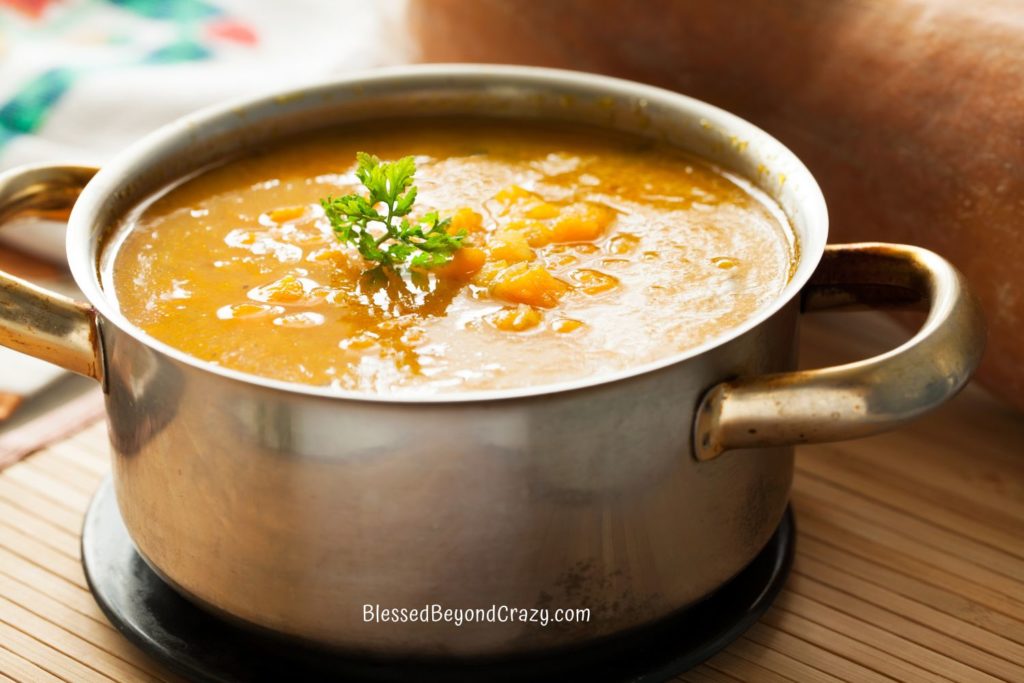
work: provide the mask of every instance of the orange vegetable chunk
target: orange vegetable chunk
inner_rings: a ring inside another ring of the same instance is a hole
[[[542,266],[529,266],[525,264],[517,264],[506,269],[497,275],[491,287],[491,295],[506,301],[547,308],[557,305],[560,297],[571,288],[568,284],[554,277]]]
[[[574,319],[565,318],[555,322],[552,326],[552,328],[555,332],[562,333],[570,333],[584,326],[582,321]]]
[[[462,247],[455,252],[448,264],[431,269],[438,277],[461,280],[468,279],[482,268],[486,260],[486,254],[482,249],[475,247]]]
[[[533,219],[550,219],[558,216],[560,212],[557,206],[546,202],[540,202],[527,209],[526,216]]]
[[[518,185],[513,185],[504,188],[497,193],[494,198],[500,202],[506,204],[512,204],[525,199],[538,199],[538,196],[534,193],[525,189]]]
[[[452,235],[456,235],[464,230],[468,235],[483,230],[483,218],[481,214],[467,207],[464,207],[457,210],[452,217],[447,232]]]
[[[267,301],[285,303],[294,303],[302,300],[305,295],[305,289],[302,282],[294,276],[289,274],[261,289],[263,296]]]
[[[593,241],[602,235],[615,217],[615,212],[608,207],[598,204],[588,204],[570,206],[549,229],[548,242],[576,242]]]
[[[490,251],[492,259],[505,261],[509,264],[533,260],[536,256],[524,236],[520,233],[506,231],[495,236],[490,243]]]
[[[541,323],[543,316],[541,312],[530,306],[520,303],[516,308],[506,308],[488,316],[489,322],[502,331],[513,331],[518,332],[533,328]]]
[[[589,269],[581,269],[576,271],[572,274],[572,278],[581,285],[582,291],[587,294],[594,295],[608,291],[618,286],[619,282],[618,278],[600,271]]]
[[[285,207],[270,211],[268,215],[271,220],[279,224],[295,220],[302,217],[306,212],[305,206],[292,206],[290,207]]]

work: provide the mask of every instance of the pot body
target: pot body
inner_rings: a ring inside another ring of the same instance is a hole
[[[793,369],[799,284],[820,257],[826,232],[824,204],[810,174],[786,149],[747,122],[698,101],[629,82],[566,72],[488,67],[440,67],[373,74],[200,115],[144,142],[102,170],[83,192],[70,218],[71,263],[106,264],[115,249],[103,247],[101,227],[119,223],[140,200],[199,168],[295,132],[378,116],[462,115],[554,119],[619,130],[674,144],[751,178],[781,204],[800,239],[801,269],[772,311],[724,341],[654,370],[608,382],[480,400],[415,402],[347,400],[323,391],[316,395],[218,373],[147,338],[119,317],[102,285],[89,296],[100,316],[117,499],[126,525],[139,550],[157,572],[193,600],[232,618],[315,644],[358,652],[420,656],[513,654],[577,643],[655,620],[696,601],[736,574],[762,548],[782,518],[791,478],[791,447],[732,453],[710,462],[697,462],[692,448],[695,411],[705,390],[724,379]],[[570,608],[590,609],[589,619],[545,626],[534,623],[366,622],[366,605],[383,609]]]
[[[108,409],[117,496],[124,521],[141,554],[166,579],[191,598],[234,618],[319,644],[363,652],[416,655],[499,655],[580,642],[662,617],[708,594],[751,560],[771,536],[786,506],[792,468],[792,448],[730,453],[711,462],[696,462],[691,453],[693,414],[705,389],[724,376],[784,370],[792,367],[795,306],[789,306],[760,327],[700,357],[623,382],[524,399],[463,404],[345,404],[329,398],[289,395],[218,377],[168,358],[112,327],[103,331],[108,353]],[[419,610],[436,604],[444,608],[588,608],[589,620],[576,623],[376,623],[364,621],[365,605]]]

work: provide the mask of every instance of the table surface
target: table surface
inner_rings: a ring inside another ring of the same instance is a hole
[[[727,649],[679,679],[694,682],[727,681],[1024,681],[1024,419],[971,385],[945,408],[898,432],[854,442],[799,448],[793,498],[798,526],[797,557],[787,586],[764,618]],[[109,468],[104,426],[98,423],[0,472],[0,681],[178,681],[137,650],[110,626],[88,593],[79,560],[79,531],[90,496]],[[805,366],[866,356],[898,341],[900,334],[882,319],[855,316],[810,319],[803,324]]]

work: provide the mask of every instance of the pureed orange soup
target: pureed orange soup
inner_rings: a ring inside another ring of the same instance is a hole
[[[354,127],[287,141],[195,176],[138,210],[111,242],[116,251],[103,277],[125,316],[152,336],[201,359],[241,371],[294,382],[381,393],[439,393],[531,386],[602,375],[648,362],[694,347],[737,325],[780,295],[795,264],[796,239],[778,208],[746,184],[680,152],[639,139],[586,128],[480,120],[407,120]],[[360,149],[388,160],[414,154],[417,166],[414,217],[432,209],[452,218],[451,230],[467,230],[466,244],[449,264],[436,270],[372,269],[353,246],[339,243],[318,200],[362,190],[352,171]]]

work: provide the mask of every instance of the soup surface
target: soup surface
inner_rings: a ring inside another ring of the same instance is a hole
[[[296,382],[378,393],[441,393],[530,386],[608,374],[694,347],[739,324],[777,297],[792,275],[796,246],[792,231],[775,205],[740,181],[678,151],[633,138],[582,128],[463,119],[361,125],[290,140],[199,174],[142,206],[113,238],[103,277],[126,317],[154,337],[199,358],[249,373]],[[415,217],[431,209],[452,218],[451,230],[466,230],[466,243],[449,264],[436,269],[372,268],[352,245],[342,244],[332,231],[319,199],[360,191],[354,171],[357,150],[389,160],[412,154],[417,163]]]

